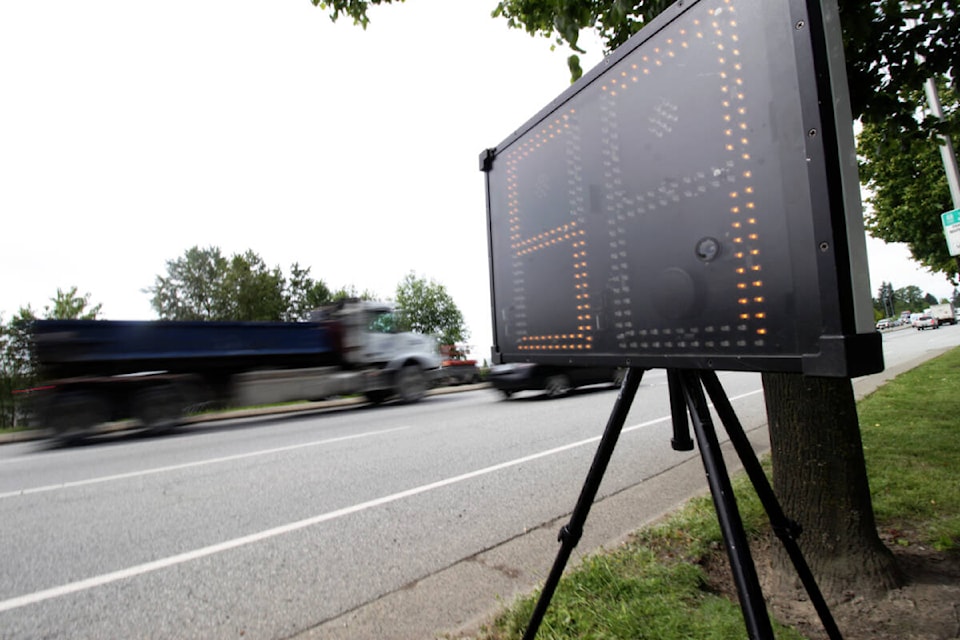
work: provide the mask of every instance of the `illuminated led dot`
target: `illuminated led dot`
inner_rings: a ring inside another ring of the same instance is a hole
[[[755,287],[762,287],[762,281],[757,280],[757,281],[752,282],[752,286]]]
[[[746,320],[749,319],[750,315],[748,313],[744,313],[739,315],[740,319]]]
[[[764,319],[766,316],[766,314],[762,312],[758,312],[760,313],[757,313],[753,316],[757,319]]]
[[[751,178],[752,176],[752,172],[748,170],[746,171],[744,171],[743,176],[745,178]]]
[[[746,298],[740,298],[739,300],[738,298],[738,303],[742,305],[746,305],[749,304],[749,300]]]
[[[731,224],[733,228],[739,228],[741,227],[741,223],[739,222],[735,222]]]
[[[757,240],[758,238],[758,234],[754,233],[748,235],[748,238],[752,240]]]
[[[730,212],[736,214],[740,212],[740,208],[737,206],[733,206],[735,207],[731,207]]]
[[[754,249],[750,251],[750,254],[755,256],[758,255],[759,255],[760,251],[759,249]]]
[[[753,299],[755,303],[762,303],[764,302],[764,298],[762,296],[758,296]]]
[[[742,252],[738,252],[734,254],[735,258],[740,259],[744,258],[745,254]]]
[[[767,334],[767,330],[763,328],[757,330],[757,334],[762,335],[763,335]]]
[[[738,289],[746,289],[747,287],[746,283],[737,283],[737,285],[736,285]]]
[[[730,192],[729,197],[732,199],[734,199],[738,197],[738,192],[734,191],[732,192]]]

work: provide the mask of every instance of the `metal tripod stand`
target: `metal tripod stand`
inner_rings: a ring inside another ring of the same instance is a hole
[[[749,637],[753,640],[773,640],[774,636],[756,571],[704,392],[708,395],[765,509],[773,530],[784,546],[831,640],[842,640],[841,634],[796,541],[801,531],[799,525],[785,516],[747,437],[715,373],[710,370],[667,370],[673,426],[672,447],[677,450],[693,450],[688,426],[692,422],[731,567]],[[534,639],[570,556],[582,536],[583,527],[639,386],[644,370],[630,368],[626,376],[569,522],[561,528],[559,535],[561,546],[524,635],[524,640]]]

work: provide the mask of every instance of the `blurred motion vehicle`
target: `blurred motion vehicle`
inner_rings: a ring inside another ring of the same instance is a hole
[[[30,392],[34,419],[56,437],[79,437],[103,422],[132,418],[151,430],[163,430],[178,424],[186,411],[199,406],[251,406],[299,400],[317,400],[337,395],[362,394],[376,404],[395,396],[406,403],[419,401],[439,373],[440,357],[433,337],[395,331],[391,307],[355,299],[315,310],[308,322],[257,322],[49,320],[34,321],[32,328],[33,349],[44,383]]]
[[[918,330],[924,330],[929,328],[936,329],[938,328],[938,320],[930,315],[922,314],[913,322],[913,326]]]
[[[480,371],[476,364],[476,360],[467,358],[467,353],[465,349],[454,345],[440,345],[440,352],[443,358],[437,380],[437,385],[449,385],[470,384],[479,382],[481,378]]]
[[[936,320],[939,325],[948,324],[952,325],[956,323],[955,309],[952,304],[947,303],[933,305],[931,306],[928,314]]]
[[[543,391],[547,397],[553,398],[565,396],[572,390],[579,387],[598,384],[619,385],[622,380],[623,374],[622,369],[606,367],[560,367],[549,365],[522,363],[494,365],[489,372],[488,379],[492,386],[506,398],[510,398],[515,392],[528,390]]]

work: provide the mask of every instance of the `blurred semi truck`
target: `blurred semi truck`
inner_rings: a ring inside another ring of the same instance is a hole
[[[375,404],[395,397],[405,403],[419,402],[440,372],[440,359],[436,340],[430,336],[396,331],[392,309],[386,304],[349,300],[316,310],[307,322],[116,321],[88,320],[42,320],[32,323],[32,344],[43,383],[31,391],[33,420],[59,438],[82,436],[104,422],[134,418],[145,428],[160,431],[178,425],[189,410],[206,406],[248,406],[361,394]]]

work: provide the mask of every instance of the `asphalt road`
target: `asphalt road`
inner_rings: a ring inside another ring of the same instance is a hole
[[[488,389],[432,397],[418,405],[348,408],[282,417],[243,418],[188,426],[172,436],[150,438],[134,433],[112,434],[77,447],[56,448],[37,442],[0,446],[0,638],[426,638],[472,624],[491,607],[544,578],[556,551],[556,531],[574,505],[616,393],[601,387],[550,402],[528,392],[505,402]],[[673,452],[664,372],[647,372],[606,476],[578,553],[612,542],[706,486],[697,454]],[[858,391],[960,342],[960,327],[946,327],[933,332],[895,331],[885,335],[888,374],[858,381]],[[765,433],[759,375],[725,374],[720,376],[743,424],[762,450]]]

